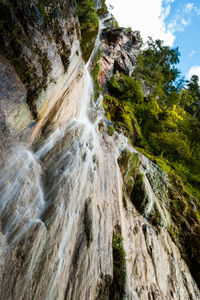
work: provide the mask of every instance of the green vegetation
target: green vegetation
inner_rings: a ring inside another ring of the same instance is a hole
[[[132,189],[131,196],[131,200],[135,206],[138,211],[142,214],[143,214],[145,205],[144,203],[145,197],[146,199],[146,194],[144,186],[143,179],[144,175],[140,172],[138,170],[138,172],[135,179],[134,184],[133,191]]]
[[[137,149],[162,168],[168,175],[170,183],[168,194],[164,204],[170,214],[170,224],[168,230],[175,243],[179,248],[196,282],[200,282],[200,244],[199,240],[200,228],[200,115],[200,85],[197,76],[192,76],[189,82],[180,77],[180,73],[176,66],[179,60],[179,53],[177,48],[173,49],[163,45],[161,41],[153,41],[149,39],[148,47],[139,54],[138,63],[131,77],[117,73],[112,76],[108,86],[109,95],[105,95],[103,104],[108,118],[118,132],[123,132],[134,146]],[[132,163],[133,168],[126,172],[130,155],[126,158],[120,158],[119,163],[124,180],[123,203],[126,209],[126,197],[131,200],[139,212],[143,213],[146,206],[146,197],[143,182],[143,175],[138,172],[137,164]],[[148,220],[155,226],[162,226],[162,218],[156,205]]]
[[[93,79],[94,87],[94,100],[96,100],[99,96],[101,88],[99,82],[98,77],[100,69],[100,65],[99,61],[101,57],[101,51],[102,50],[98,49],[96,56],[94,59],[94,66],[92,70],[91,75]]]
[[[189,267],[193,276],[199,286],[200,270],[200,242],[199,238],[200,230],[200,218],[199,214],[200,208],[199,204],[196,202],[194,197],[190,196],[184,189],[185,188],[181,180],[175,175],[171,176],[171,183],[173,183],[169,189],[169,203],[167,204],[167,208],[170,213],[171,219],[171,225],[168,229],[170,234],[174,241],[181,251],[182,256],[185,260]]]
[[[115,129],[112,125],[108,125],[108,133],[111,137],[114,133],[115,131]]]
[[[103,104],[105,109],[107,112],[107,118],[112,122],[114,126],[117,131],[121,132],[130,138],[131,141],[134,145],[139,140],[142,138],[140,128],[134,115],[133,107],[126,102],[122,102],[118,99],[109,95],[105,96]]]
[[[98,16],[101,17],[106,16],[104,15],[108,14],[108,10],[106,5],[105,0],[101,0],[101,9],[100,7],[97,11]]]
[[[191,193],[198,198],[200,194],[200,88],[197,77],[193,76],[190,81],[184,82],[175,66],[179,60],[179,54],[178,49],[171,49],[158,40],[154,42],[150,39],[148,44],[148,48],[140,53],[138,60],[138,64],[131,77],[124,74],[117,74],[112,77],[109,83],[109,91],[110,95],[106,95],[104,99],[104,108],[109,113],[109,117],[117,130],[125,134],[133,145],[143,150],[143,152],[148,153],[151,158],[163,167],[167,172],[171,171],[179,176],[186,186],[187,191]]]
[[[118,163],[121,171],[122,177],[124,181],[123,188],[123,205],[126,210],[127,207],[127,202],[130,198],[131,193],[133,189],[135,178],[138,170],[139,158],[139,153],[132,153],[126,150],[122,152],[118,159]]]
[[[77,6],[78,16],[81,28],[81,47],[85,61],[87,62],[91,54],[94,47],[95,41],[98,31],[99,25],[98,16],[96,11],[95,2],[94,0],[78,0],[77,2]]]
[[[104,23],[106,24],[110,27],[116,28],[120,28],[119,24],[118,23],[115,18],[111,15],[111,17],[110,18],[105,20]]]
[[[113,249],[113,279],[109,292],[109,298],[110,300],[119,299],[123,299],[123,298],[125,294],[125,289],[126,269],[126,254],[123,248],[123,239],[121,236],[121,231],[119,226],[117,226],[113,235],[112,245]]]
[[[39,9],[42,15],[46,21],[49,21],[50,15],[49,17],[48,10],[46,9],[48,5],[53,1],[51,0],[40,0],[38,4]]]

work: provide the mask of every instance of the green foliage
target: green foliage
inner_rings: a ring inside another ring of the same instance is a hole
[[[52,0],[48,1],[44,0],[46,1],[42,0],[44,1],[39,1],[39,2],[38,6],[40,11],[44,18],[44,19],[48,21],[49,20],[49,16],[47,10],[46,11],[46,7],[51,1]]]
[[[120,27],[118,23],[115,18],[111,15],[111,17],[110,18],[105,20],[104,23],[108,25],[109,27],[120,28]]]
[[[123,248],[123,239],[121,236],[121,232],[119,226],[117,226],[113,235],[112,245],[113,249],[113,281],[110,287],[109,294],[109,299],[123,299],[123,298],[125,294],[125,289],[126,269],[126,254]]]
[[[200,244],[199,240],[200,228],[200,116],[200,89],[198,78],[193,76],[184,88],[182,79],[178,80],[179,72],[174,66],[178,61],[178,49],[171,49],[162,45],[158,40],[154,43],[151,39],[148,48],[139,54],[139,63],[130,78],[123,74],[117,74],[111,78],[109,85],[110,95],[104,98],[104,107],[116,129],[126,135],[134,146],[141,152],[167,172],[170,183],[168,187],[168,197],[164,204],[169,213],[169,225],[166,225],[169,233],[178,247],[190,270],[196,282],[200,282]],[[124,179],[123,202],[125,209],[127,204],[126,198],[130,199],[140,213],[144,213],[148,200],[148,196],[144,187],[143,175],[138,170],[137,163],[133,168],[127,167],[127,159],[120,158],[119,163]],[[155,226],[162,225],[162,216],[156,203],[148,220]],[[133,120],[137,126],[140,138],[132,138],[135,134]],[[145,96],[141,93],[143,87]],[[124,170],[126,166],[126,177]]]
[[[98,17],[95,6],[95,1],[93,0],[78,0],[77,2],[77,6],[78,16],[81,28],[81,46],[83,54],[85,61],[88,61],[94,47],[95,41],[98,31],[99,24]]]
[[[138,211],[142,214],[144,213],[144,209],[145,205],[144,206],[145,192],[143,180],[144,176],[143,175],[139,170],[137,173],[136,179],[135,177],[134,185],[133,189],[131,193],[131,200],[135,206]]]
[[[141,133],[140,128],[135,117],[134,116],[134,111],[132,105],[128,102],[122,102],[117,98],[107,95],[104,98],[103,104],[105,109],[106,110],[108,119],[112,122],[116,130],[122,132],[131,139],[132,143],[136,143],[136,140],[139,144],[139,140],[141,139]]]
[[[112,125],[108,125],[108,133],[111,137],[114,133],[115,131],[115,129]]]
[[[123,100],[131,102],[140,103],[142,102],[144,97],[141,83],[135,80],[134,78],[126,76],[126,75],[121,73],[119,78],[116,77],[116,75],[113,75],[110,80],[109,85],[109,89],[112,94],[117,97],[121,100]]]
[[[192,96],[194,100],[192,104],[193,111],[191,111],[191,107],[188,107],[188,111],[193,114],[193,119],[196,115],[200,121],[200,91],[199,80],[197,75],[193,75],[189,81],[187,81],[187,87],[189,92]]]
[[[146,142],[147,142],[144,147],[154,155],[162,157],[167,159],[177,172],[184,177],[186,181],[198,187],[199,181],[196,179],[199,178],[200,159],[200,133],[196,124],[195,129],[194,128],[193,120],[184,109],[179,106],[174,105],[171,109],[166,107],[161,108],[155,98],[153,98],[147,103],[143,103],[143,105],[138,105],[135,109],[135,115],[140,125],[143,136]],[[196,135],[193,134],[196,130]],[[197,123],[198,123],[197,119],[195,123]]]
[[[176,82],[180,74],[179,70],[175,66],[179,61],[179,57],[180,53],[178,52],[178,48],[171,49],[170,47],[164,46],[162,41],[158,40],[154,41],[150,38],[148,42],[148,49],[141,52],[138,58],[138,63],[136,68],[134,71],[133,76],[138,79],[142,79],[148,85],[152,95],[159,97],[162,104],[169,105],[169,92],[176,90]]]
[[[155,160],[159,160],[159,164],[165,168],[168,172],[174,171],[182,177],[185,185],[189,187],[188,190],[199,197],[200,190],[200,119],[198,114],[200,111],[200,88],[197,77],[193,76],[184,88],[182,82],[176,83],[179,76],[179,72],[174,66],[179,60],[179,54],[178,49],[171,49],[159,41],[149,40],[149,48],[140,53],[137,67],[130,78],[124,74],[117,74],[112,77],[109,83],[109,91],[112,96],[106,96],[104,100],[105,111],[109,112],[109,116],[116,129],[123,132],[135,146],[142,148]],[[144,98],[142,87],[148,92]]]
[[[101,9],[100,7],[97,11],[98,16],[101,17],[105,16],[109,12],[106,5],[105,0],[101,0]]]
[[[192,75],[190,80],[188,82],[187,80],[187,85],[188,89],[191,93],[194,96],[200,98],[200,91],[199,80],[197,75]]]

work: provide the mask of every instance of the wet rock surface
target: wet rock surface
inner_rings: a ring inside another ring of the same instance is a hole
[[[79,27],[74,4],[70,1],[21,1],[18,0],[14,1],[1,1],[0,6],[0,14],[1,24],[0,41],[1,45],[0,54],[3,56],[14,66],[15,70],[23,84],[26,86],[27,92],[26,102],[30,109],[33,118],[37,119],[39,117],[43,103],[38,106],[37,100],[41,93],[49,87],[50,83],[56,83],[60,75],[67,71],[70,61],[70,57],[73,43],[79,34]],[[13,85],[10,78],[11,87]]]
[[[192,208],[199,209],[193,201],[182,194],[181,190],[171,183],[165,172],[131,147],[124,136],[115,132],[108,134],[107,126],[112,125],[105,118],[102,107],[93,103],[93,87],[92,80],[80,54],[76,14],[72,2],[59,0],[51,3],[47,1],[29,2],[14,1],[18,10],[8,1],[6,11],[13,21],[12,12],[16,21],[23,32],[24,42],[17,47],[20,59],[24,60],[23,71],[29,65],[34,64],[30,82],[21,80],[5,58],[0,58],[1,72],[0,108],[3,148],[12,136],[15,142],[24,131],[29,138],[29,144],[15,146],[8,151],[0,162],[0,298],[11,300],[35,299],[40,300],[98,300],[125,299],[129,300],[170,299],[182,300],[200,299],[200,292],[192,276],[196,279],[194,264],[198,261],[198,242],[198,223],[195,215],[184,214],[183,222],[179,225],[180,215],[183,207],[181,202],[179,213],[173,215],[173,200],[183,198],[189,201]],[[100,62],[100,83],[104,86],[114,71],[131,74],[136,63],[137,52],[141,43],[138,33],[125,29],[108,28],[103,30],[101,43],[102,55]],[[32,123],[33,111],[29,101],[30,92],[36,91],[40,91],[33,102],[39,119],[36,125]],[[10,39],[12,35],[8,35],[7,45],[4,38],[4,54],[6,49],[16,50],[17,41],[12,45]],[[185,228],[193,250],[182,242],[180,238],[186,243],[180,231]],[[41,92],[40,87],[42,81],[47,89]],[[37,82],[30,88],[29,84],[34,78]],[[39,56],[47,66],[45,72]],[[31,138],[27,129],[33,127]],[[29,46],[26,39],[32,34]],[[40,48],[36,53],[33,44]],[[24,12],[23,18],[19,18],[19,13]],[[116,227],[120,234],[116,238]],[[192,255],[192,266],[188,263]]]
[[[0,57],[0,114],[0,133],[1,141],[0,150],[3,155],[4,150],[9,148],[13,143],[23,141],[27,141],[30,135],[31,131],[31,125],[33,121],[32,115],[26,102],[27,96],[27,90],[16,73],[15,70],[7,60],[1,56]]]

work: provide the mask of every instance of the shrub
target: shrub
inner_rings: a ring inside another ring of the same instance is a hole
[[[117,75],[113,75],[109,83],[109,89],[113,95],[117,96],[120,100],[127,101],[135,103],[142,103],[143,101],[144,96],[143,94],[142,87],[141,83],[137,81],[133,78],[123,74],[120,74],[120,76],[118,80],[116,76]]]

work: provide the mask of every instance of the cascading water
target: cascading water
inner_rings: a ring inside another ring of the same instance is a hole
[[[115,181],[117,164],[116,160],[109,151],[108,162],[104,160],[104,155],[113,145],[101,146],[105,143],[97,130],[98,120],[102,117],[90,107],[93,90],[93,84],[88,69],[89,61],[83,74],[84,89],[82,93],[81,108],[78,118],[71,119],[65,124],[56,129],[37,149],[35,155],[23,146],[13,149],[1,171],[2,179],[0,183],[1,199],[2,241],[4,241],[2,248],[2,286],[6,286],[8,274],[4,266],[11,264],[13,256],[20,256],[18,264],[21,268],[20,276],[13,276],[13,282],[8,282],[12,287],[12,293],[7,289],[6,299],[27,299],[28,295],[33,299],[94,299],[97,283],[92,278],[100,278],[101,273],[111,274],[112,268],[112,228],[113,216],[117,215],[105,200],[112,202],[118,196],[119,190],[118,181]],[[88,274],[86,278],[81,278],[73,283],[72,276],[77,272],[76,259],[82,255],[79,251],[83,251],[83,260],[85,265],[78,265],[79,273]],[[92,122],[88,116],[88,109],[92,110],[96,116]],[[98,47],[100,31],[99,29],[96,45],[91,58]],[[102,200],[107,207],[107,213],[103,213]],[[12,264],[11,272],[15,273],[16,265]],[[78,283],[82,288],[74,288]],[[94,246],[88,248],[92,241]],[[82,250],[87,247],[87,252]],[[105,236],[105,227],[107,232]]]
[[[188,294],[195,299],[200,299],[199,292],[178,251],[164,227],[159,234],[148,224],[146,219],[137,212],[129,200],[125,211],[122,203],[123,193],[121,175],[117,160],[120,153],[126,148],[130,151],[136,151],[129,147],[127,139],[117,134],[111,137],[106,133],[101,105],[102,95],[94,104],[92,100],[93,92],[93,83],[88,70],[90,61],[81,73],[79,67],[81,59],[75,55],[76,50],[72,56],[69,73],[64,76],[48,102],[51,107],[44,107],[43,114],[47,117],[55,103],[58,114],[54,120],[57,126],[45,140],[34,144],[34,152],[22,144],[10,150],[6,160],[1,162],[0,177],[0,284],[0,299],[13,300],[63,300],[76,300],[113,299],[108,290],[113,278],[113,253],[112,238],[115,225],[120,225],[126,257],[126,288],[124,299],[188,299]],[[150,161],[142,156],[140,170],[144,175],[144,184],[150,198],[144,216],[148,219],[155,203],[159,206],[159,188],[165,197],[166,189],[163,183],[161,190],[154,182],[154,177],[166,178]],[[77,88],[73,83],[75,78],[80,78],[81,99],[75,99],[78,94],[73,90]],[[95,47],[91,59],[97,51],[103,20],[100,27]],[[41,127],[40,121],[32,137],[36,137]],[[64,98],[71,91],[72,97]],[[70,116],[65,124],[65,115]],[[70,106],[70,114],[66,112]]]

